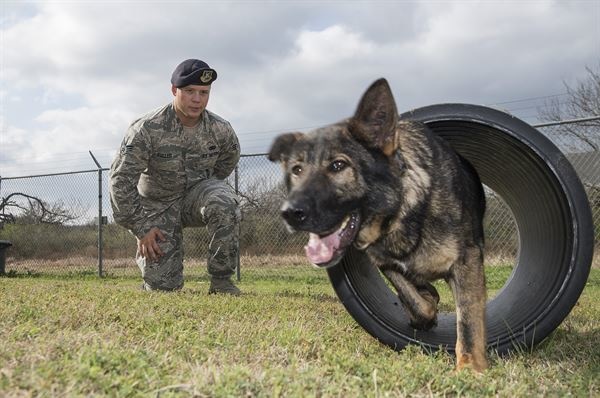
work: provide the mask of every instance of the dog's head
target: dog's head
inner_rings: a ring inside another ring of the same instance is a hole
[[[377,212],[383,212],[389,197],[398,191],[398,175],[402,173],[403,163],[398,150],[398,117],[395,102],[386,79],[379,79],[370,86],[361,99],[353,117],[308,133],[290,133],[281,135],[274,140],[268,156],[269,160],[282,162],[288,195],[281,209],[281,213],[290,230],[309,231],[309,242],[305,249],[309,260],[317,266],[326,267],[337,264],[347,249],[355,240],[366,218]]]

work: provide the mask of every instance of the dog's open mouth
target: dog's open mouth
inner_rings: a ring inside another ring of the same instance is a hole
[[[316,267],[327,268],[337,264],[341,259],[346,250],[354,240],[358,231],[360,224],[360,216],[358,212],[354,212],[345,217],[343,221],[340,225],[333,233],[323,236],[313,233],[309,233],[309,239],[308,243],[305,247],[305,251],[308,258]]]

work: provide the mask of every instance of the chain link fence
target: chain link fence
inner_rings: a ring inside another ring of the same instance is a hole
[[[127,231],[114,223],[109,202],[106,168],[78,172],[9,178],[0,178],[0,199],[6,204],[0,213],[0,239],[9,241],[13,244],[6,252],[5,272],[12,274],[55,274],[84,273],[121,276],[139,274],[134,258],[136,247],[135,238]],[[308,274],[318,278],[327,278],[322,270],[313,269],[305,258],[303,247],[309,238],[304,234],[289,234],[277,213],[284,196],[280,165],[269,162],[264,155],[243,155],[235,172],[227,181],[238,190],[241,200],[242,220],[240,228],[240,260],[239,275],[243,279],[274,279],[304,277]],[[595,245],[600,241],[600,129],[597,117],[595,121],[539,125],[538,129],[550,138],[567,156],[577,171],[587,191],[593,214],[595,229]],[[512,215],[502,198],[486,188],[488,206],[484,222],[486,241],[486,265],[512,265],[518,250],[518,231]],[[205,228],[187,228],[184,234],[185,260],[184,265],[186,280],[207,278],[206,265],[208,238]]]

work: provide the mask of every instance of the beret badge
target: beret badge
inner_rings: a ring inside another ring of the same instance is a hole
[[[200,81],[205,84],[211,82],[213,79],[213,70],[203,70],[201,75],[200,77]]]

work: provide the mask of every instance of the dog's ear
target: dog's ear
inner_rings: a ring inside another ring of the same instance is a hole
[[[382,78],[374,82],[363,95],[359,103],[355,114],[350,120],[349,125],[349,129],[354,138],[362,142],[367,146],[373,148],[378,148],[387,156],[393,155],[397,148],[396,129],[398,117],[395,101],[388,83],[386,79]]]
[[[287,133],[278,136],[272,144],[268,154],[268,159],[273,162],[286,161],[289,156],[290,151],[295,142],[304,134],[300,133]]]

